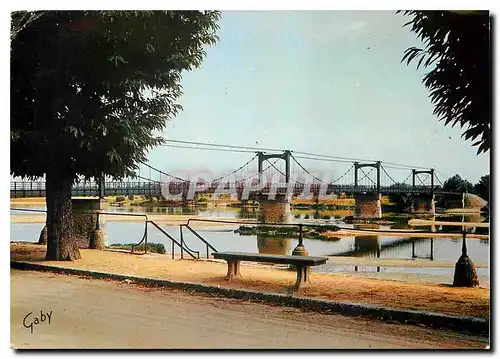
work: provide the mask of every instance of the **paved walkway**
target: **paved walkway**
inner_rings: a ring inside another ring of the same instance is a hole
[[[484,348],[488,343],[486,338],[460,335],[455,333],[399,324],[385,323],[379,321],[310,312],[297,309],[258,304],[246,301],[190,294],[181,291],[144,288],[131,284],[36,272],[11,270],[11,341],[14,348],[91,348],[95,349],[118,348],[256,348],[260,349],[283,348],[420,348]],[[44,313],[45,321],[33,327],[33,334],[30,327],[35,317],[41,319],[40,310]],[[50,313],[50,325],[47,317]]]

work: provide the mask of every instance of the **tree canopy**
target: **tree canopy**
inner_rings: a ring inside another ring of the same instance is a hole
[[[479,195],[480,197],[489,202],[490,200],[490,175],[488,174],[489,175],[482,176],[479,181],[479,182],[474,185],[474,189],[475,193]]]
[[[219,13],[192,11],[48,11],[33,13],[30,18],[25,12],[13,12],[13,34],[11,60],[11,173],[16,176],[42,177],[53,166],[66,171],[68,175],[98,176],[102,173],[119,178],[131,174],[138,162],[145,160],[148,149],[161,143],[161,139],[153,133],[164,129],[167,122],[182,108],[175,102],[181,94],[181,72],[200,66],[205,54],[204,45],[214,45],[217,39],[216,32]],[[18,30],[24,24],[28,18],[28,25]]]
[[[78,176],[97,178],[104,174],[118,179],[133,174],[139,163],[145,161],[148,150],[163,141],[158,135],[181,108],[177,101],[182,92],[180,82],[182,73],[200,66],[206,54],[205,46],[216,44],[219,12],[213,11],[47,11],[29,12],[12,12],[11,44],[11,175],[34,178],[46,175],[47,226],[48,242],[46,258],[54,260],[78,259],[79,253],[72,239],[71,187]]]
[[[478,146],[477,153],[486,152],[490,149],[491,130],[490,125],[492,113],[491,106],[491,85],[490,20],[488,11],[402,11],[405,15],[413,17],[407,24],[424,44],[426,48],[411,47],[405,51],[402,61],[410,62],[418,60],[417,67],[433,67],[423,78],[424,85],[429,89],[431,101],[434,105],[434,114],[447,125],[454,126],[458,124],[461,128],[465,128],[462,137],[473,142],[473,146]]]
[[[462,192],[475,193],[473,184],[467,180],[463,179],[462,179],[460,175],[456,174],[445,181],[443,185],[443,189],[451,191]]]

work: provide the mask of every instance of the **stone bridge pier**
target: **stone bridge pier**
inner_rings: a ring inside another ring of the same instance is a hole
[[[381,197],[381,193],[372,193],[370,194],[355,194],[355,203],[354,218],[361,218],[359,219],[368,218],[382,218]]]
[[[434,194],[417,194],[412,196],[412,201],[411,212],[421,214],[435,214],[435,198]]]
[[[287,195],[281,194],[277,194],[275,199],[269,199],[267,195],[262,194],[257,196],[256,200],[259,202],[260,212],[259,210],[258,220],[262,222],[283,223],[292,223],[292,215],[290,207],[290,200]]]

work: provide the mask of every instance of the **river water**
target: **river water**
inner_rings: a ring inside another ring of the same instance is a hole
[[[304,239],[304,244],[311,256],[349,256],[375,258],[392,258],[405,259],[418,258],[428,261],[429,267],[417,268],[363,267],[328,265],[312,269],[318,271],[374,271],[453,275],[454,268],[432,268],[432,261],[456,262],[461,253],[462,240],[447,238],[410,238],[403,235],[399,237],[368,234],[361,236],[342,237],[332,240]],[[281,254],[291,254],[298,242],[297,238],[275,238],[258,235],[242,236],[233,232],[239,226],[206,226],[193,224],[193,228],[219,251],[233,251]],[[227,219],[256,218],[257,212],[251,209],[245,211],[238,208],[174,208],[154,207],[150,208],[136,207],[109,207],[108,212],[126,212],[170,215],[191,214],[208,219]],[[113,222],[104,223],[102,228],[107,244],[124,243],[139,243],[144,232],[144,223],[136,222]],[[354,227],[343,222],[341,218],[346,215],[346,211],[334,211],[292,210],[295,223],[305,223],[337,224],[342,227]],[[11,241],[22,241],[37,242],[43,223],[11,223]],[[469,239],[467,242],[468,254],[475,263],[489,263],[489,240]],[[200,252],[200,257],[206,257],[206,246],[194,235],[184,228],[183,238],[189,248]],[[171,253],[171,241],[151,224],[148,228],[148,242],[163,243],[167,251]],[[176,239],[180,238],[179,225],[159,225]],[[488,276],[488,268],[476,268],[479,275]],[[13,215],[32,214],[32,212],[10,211]],[[380,225],[378,229],[387,229],[392,227]],[[29,206],[33,209],[46,209],[38,206]],[[448,221],[457,221],[457,218],[449,217]],[[452,228],[446,226],[445,230]],[[176,247],[175,252],[180,252]]]

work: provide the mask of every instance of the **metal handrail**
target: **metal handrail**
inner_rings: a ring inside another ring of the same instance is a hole
[[[183,243],[183,236],[182,227],[186,227],[188,229],[199,239],[206,245],[206,258],[209,258],[209,248],[213,250],[214,252],[218,252],[218,250],[214,247],[207,241],[194,230],[187,224],[181,224],[180,227],[181,240]],[[182,252],[181,254],[181,259],[182,257]]]
[[[181,244],[174,238],[160,227],[154,222],[150,220],[146,214],[128,213],[104,212],[100,211],[96,211],[80,210],[74,209],[71,211],[78,213],[97,214],[98,216],[102,214],[107,215],[125,216],[129,216],[144,217],[145,219],[144,234],[139,242],[131,246],[131,253],[134,253],[134,248],[140,246],[144,241],[144,254],[147,254],[148,233],[147,226],[148,223],[151,223],[172,241],[172,260],[174,257],[174,243],[181,248],[182,256],[184,248],[188,254],[194,259],[199,259],[199,251],[191,250],[187,245],[183,243]],[[22,208],[10,208],[11,210],[18,211],[32,212],[47,213],[47,210],[28,209]],[[99,222],[99,217],[96,221]],[[196,252],[197,256],[194,255]]]
[[[148,221],[148,223],[150,223],[154,226],[172,241],[172,251],[171,256],[172,254],[172,259],[174,259],[174,242],[181,250],[181,259],[183,253],[184,247],[184,243],[179,243],[178,241],[165,231],[157,224],[153,221]],[[186,245],[186,252],[194,259],[199,259],[199,252],[191,249]],[[197,258],[196,256],[192,253],[197,253]]]
[[[145,240],[145,246],[144,253],[147,254],[147,224],[149,220],[148,216],[146,214],[128,213],[105,212],[92,210],[91,211],[85,210],[72,209],[72,212],[87,214],[98,214],[97,223],[99,223],[99,215],[103,214],[105,215],[128,216],[145,217],[145,227],[143,236],[140,242],[131,246],[131,252],[134,253],[134,248],[140,245]],[[47,213],[47,210],[26,209],[22,208],[12,208],[11,206],[10,210],[19,211],[32,212],[36,212]]]

